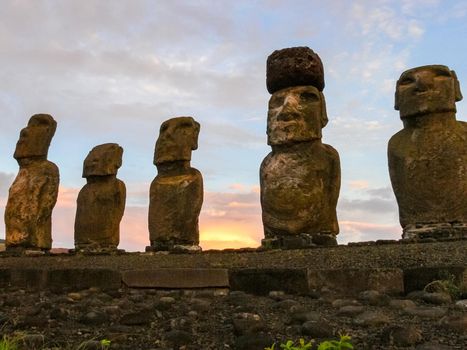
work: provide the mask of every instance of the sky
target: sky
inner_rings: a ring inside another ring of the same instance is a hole
[[[259,194],[259,165],[270,149],[266,141],[266,122],[269,94],[266,89],[266,59],[275,49],[307,45],[320,55],[325,69],[325,94],[329,123],[323,131],[323,141],[337,149],[341,160],[342,184],[337,210],[340,228],[339,243],[384,239],[398,239],[401,235],[397,205],[390,185],[386,152],[388,139],[403,127],[394,104],[395,82],[404,70],[427,64],[444,64],[456,71],[462,88],[467,85],[467,2],[451,0],[385,0],[231,1],[142,1],[0,0],[0,239],[5,236],[3,213],[10,186],[19,169],[12,156],[19,133],[34,113],[49,113],[56,119],[58,126],[47,158],[59,166],[61,179],[58,200],[53,213],[53,247],[72,247],[77,194],[86,182],[81,176],[83,161],[93,146],[113,141],[124,147],[123,164],[117,175],[127,186],[126,210],[121,224],[120,248],[130,251],[142,251],[149,242],[147,219],[150,183],[158,173],[153,161],[154,147],[162,121],[178,116],[193,116],[201,125],[198,150],[193,152],[191,165],[203,173],[205,194],[200,219],[200,238],[203,249],[257,247],[263,237]],[[465,121],[467,113],[466,101],[457,102],[457,119]]]

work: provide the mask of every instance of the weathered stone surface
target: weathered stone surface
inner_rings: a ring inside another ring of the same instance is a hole
[[[59,291],[64,289],[81,290],[86,288],[97,287],[103,290],[109,290],[121,288],[121,273],[115,270],[100,268],[85,268],[81,269],[77,268],[69,268],[67,269],[55,269],[47,271],[47,288]]]
[[[272,147],[272,151],[263,161],[260,168],[260,177],[262,216],[265,236],[263,246],[288,248],[290,237],[294,239],[290,248],[308,247],[314,245],[336,245],[335,237],[339,231],[336,213],[336,208],[340,186],[340,163],[338,153],[334,148],[321,142],[321,130],[328,121],[325,108],[324,95],[313,86],[299,86],[283,89],[273,94],[269,102],[268,123],[267,129],[268,143]]]
[[[404,278],[405,292],[408,293],[413,291],[422,290],[429,284],[434,281],[452,281],[462,294],[467,294],[467,268],[464,266],[441,266],[439,267],[425,267],[405,269],[404,272]]]
[[[415,325],[409,325],[404,327],[400,326],[394,326],[388,327],[383,330],[383,334],[382,338],[389,344],[403,347],[409,347],[421,342],[423,338],[422,331],[419,326]]]
[[[358,295],[358,293],[369,290],[372,290],[391,295],[396,295],[404,293],[404,278],[402,270],[398,269],[341,269],[337,270],[333,269],[325,270],[308,269],[308,281],[310,289],[317,289],[326,287],[334,291],[339,294],[346,295]]]
[[[309,292],[309,288],[307,278],[307,273],[306,269],[258,269],[253,268],[249,269],[229,270],[230,285],[232,290],[239,290],[258,295],[266,295],[271,291],[281,289],[289,293],[306,294]]]
[[[51,215],[57,199],[59,182],[59,171],[55,164],[47,160],[48,147],[55,132],[57,123],[49,114],[36,114],[31,117],[26,128],[21,131],[14,155],[20,167],[19,173],[10,188],[8,200],[5,210],[6,238],[6,249],[27,248],[49,250],[52,244],[51,227]]]
[[[160,132],[155,149],[154,163],[157,167],[159,173],[152,183],[150,188],[149,225],[151,247],[155,250],[169,250],[175,246],[199,246],[199,234],[198,219],[203,200],[203,181],[201,173],[197,169],[190,167],[191,151],[197,149],[200,126],[192,117],[179,117],[167,120],[161,125]]]
[[[467,162],[467,123],[456,120],[456,102],[462,99],[458,80],[454,71],[450,71],[448,67],[440,65],[434,65],[414,68],[404,72],[397,83],[395,108],[400,111],[400,116],[405,127],[390,139],[388,149],[389,171],[393,188],[399,207],[399,216],[404,238],[449,237],[461,237],[467,235],[467,174],[464,167]]]
[[[126,189],[124,183],[116,177],[117,172],[122,163],[123,148],[116,144],[112,143],[108,143],[94,147],[89,153],[84,162],[83,169],[83,177],[87,178],[87,183],[81,190],[78,196],[74,231],[75,239],[75,246],[77,250],[96,250],[104,248],[111,249],[116,249],[119,243],[119,226],[125,209]]]
[[[324,71],[322,62],[319,56],[311,49],[307,47],[293,47],[274,51],[267,59],[267,77],[266,82],[268,91],[272,94],[279,90],[289,87],[296,86],[303,86],[310,85],[316,87],[319,91],[323,90],[325,85],[324,80]]]
[[[227,269],[191,269],[175,268],[173,269],[168,268],[164,269],[138,270],[126,271],[122,273],[122,282],[129,287],[136,288],[170,288],[174,289],[183,288],[220,288],[229,286],[229,278]]]

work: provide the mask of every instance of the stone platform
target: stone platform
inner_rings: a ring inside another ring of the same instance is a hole
[[[271,291],[279,290],[294,294],[309,295],[326,288],[342,295],[356,295],[363,291],[372,290],[391,295],[403,295],[422,288],[429,282],[439,279],[452,279],[467,295],[467,240],[441,242],[415,243],[400,241],[385,241],[354,244],[342,246],[301,250],[283,250],[262,251],[251,249],[219,251],[209,251],[193,254],[141,253],[123,253],[112,255],[55,254],[38,256],[13,256],[6,252],[0,253],[0,287],[14,287],[31,289],[74,290],[96,287],[105,290],[122,288],[181,289],[226,288],[265,296]]]

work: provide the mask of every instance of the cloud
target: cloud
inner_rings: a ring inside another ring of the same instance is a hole
[[[350,242],[369,241],[374,241],[380,239],[400,239],[402,231],[400,227],[395,225],[388,225],[354,221],[340,221],[340,234],[337,236],[339,244],[345,244]]]
[[[369,182],[365,180],[354,180],[349,182],[349,187],[352,189],[364,189],[368,188],[369,184]]]
[[[363,199],[355,199],[351,200],[344,198],[339,201],[339,209],[348,212],[357,211],[371,213],[385,213],[395,211],[393,210],[397,208],[393,200],[388,200],[379,198]]]

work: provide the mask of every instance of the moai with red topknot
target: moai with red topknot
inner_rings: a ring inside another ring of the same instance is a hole
[[[264,248],[303,248],[319,245],[337,245],[336,236],[339,231],[336,212],[336,208],[340,187],[340,162],[338,152],[332,147],[322,143],[322,129],[328,121],[324,96],[322,92],[324,88],[324,74],[322,62],[317,54],[307,47],[295,47],[275,51],[267,58],[267,88],[272,95],[269,101],[267,124],[267,140],[273,151],[263,160],[260,169],[260,178],[262,217],[265,237],[262,242]]]

